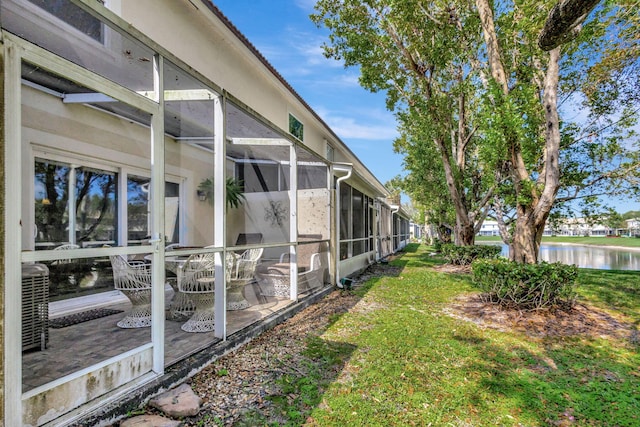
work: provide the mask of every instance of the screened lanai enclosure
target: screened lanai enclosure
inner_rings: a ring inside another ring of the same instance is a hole
[[[305,125],[289,111],[286,125],[276,125],[244,102],[134,28],[107,7],[115,2],[0,0],[4,80],[5,166],[6,231],[5,282],[4,354],[5,420],[30,425],[54,425],[79,418],[81,411],[155,379],[169,367],[202,350],[234,337],[303,300],[327,290],[336,279],[335,258],[343,261],[343,274],[355,271],[403,246],[408,238],[408,220],[385,204],[383,186],[367,187],[368,171],[354,172],[335,195],[338,178],[325,136],[304,144]]]

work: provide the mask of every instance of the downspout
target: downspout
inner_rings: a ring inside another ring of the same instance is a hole
[[[352,173],[352,164],[342,163],[333,163],[333,172],[345,172],[346,174],[336,180],[335,209],[336,226],[334,231],[335,235],[336,248],[335,271],[334,279],[335,281],[334,285],[338,285],[340,281],[340,204],[340,184],[342,181],[350,178]]]

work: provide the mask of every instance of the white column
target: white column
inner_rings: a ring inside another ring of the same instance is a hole
[[[5,194],[4,219],[4,260],[5,265],[4,290],[4,321],[2,325],[4,340],[4,384],[4,426],[22,425],[22,404],[21,400],[22,382],[22,337],[22,309],[21,286],[14,286],[21,283],[21,203],[17,203],[21,198],[21,56],[17,46],[5,39],[0,60],[0,67],[4,66],[4,118],[3,116],[5,173],[3,185]]]
[[[290,165],[290,183],[289,188],[290,216],[289,220],[290,228],[289,233],[290,237],[290,241],[297,241],[298,220],[297,209],[297,154],[295,145],[290,145],[290,157],[289,161]],[[290,263],[290,299],[296,301],[298,298],[297,249],[297,245],[290,245],[291,262]]]
[[[155,373],[160,374],[164,373],[164,344],[165,318],[164,314],[165,298],[164,240],[165,205],[164,164],[164,115],[163,58],[155,54],[154,61],[154,90],[158,107],[157,111],[151,117],[151,189],[150,193],[151,213],[151,249],[153,253],[152,282],[152,317],[151,336],[153,347],[153,369]]]
[[[127,246],[128,242],[128,227],[127,204],[128,197],[127,178],[127,174],[124,169],[120,169],[117,178],[118,197],[121,199],[117,204],[117,216],[118,220],[117,227],[116,246]],[[151,227],[149,227],[147,231],[151,232]]]
[[[226,155],[225,138],[224,115],[224,99],[221,95],[214,99],[214,196],[214,215],[215,219],[214,234],[214,245],[217,247],[226,247],[225,241],[226,231],[226,184],[225,186],[226,174],[225,159]],[[224,268],[224,261],[226,250],[222,253],[218,252],[215,257],[215,301],[214,306],[215,336],[226,340],[226,288]]]
[[[72,244],[76,244],[76,203],[77,199],[76,190],[77,178],[76,169],[79,165],[71,164],[70,166],[68,182],[68,199],[67,203],[68,209],[68,242]]]

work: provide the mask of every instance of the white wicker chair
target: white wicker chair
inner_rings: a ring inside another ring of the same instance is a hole
[[[178,285],[178,279],[177,275],[179,274],[178,269],[179,263],[173,262],[165,262],[166,270],[174,274],[175,276],[165,278],[167,282],[172,288],[174,293],[168,308],[167,319],[175,321],[185,321],[193,314],[194,308],[194,304],[190,297],[179,290]],[[166,251],[172,251],[180,248],[180,243],[172,243],[164,247]]]
[[[61,245],[54,248],[54,251],[78,249],[80,248],[80,246],[76,244],[67,243]],[[72,262],[72,260],[70,259],[61,259],[52,262],[53,265],[57,265],[68,264]]]
[[[180,248],[180,244],[178,243],[172,243],[166,246],[165,247],[165,251],[175,250],[176,249]]]
[[[251,305],[245,297],[243,292],[245,287],[250,281],[254,280],[254,276],[257,264],[263,252],[263,248],[253,248],[245,251],[238,256],[226,284],[227,294],[227,301],[226,306],[227,310],[239,310],[248,308]]]
[[[78,285],[76,277],[73,273],[74,265],[72,265],[74,260],[70,259],[61,259],[50,262],[53,269],[59,272],[64,271],[69,273],[66,276],[67,281],[73,286]],[[81,247],[78,245],[69,243],[65,243],[54,248],[54,251],[64,251],[74,249],[78,249]]]
[[[147,327],[151,326],[151,265],[138,261],[128,261],[123,255],[111,255],[110,259],[113,271],[114,287],[128,297],[132,305],[132,310],[128,315],[117,323],[117,326],[121,328],[134,328]]]
[[[214,330],[214,299],[215,287],[214,285],[215,253],[207,253],[205,254],[195,254],[190,256],[180,268],[178,287],[179,290],[190,297],[194,304],[195,309],[192,315],[180,328],[187,332],[208,332]],[[234,254],[228,253],[226,260],[226,276],[229,277],[236,257]]]

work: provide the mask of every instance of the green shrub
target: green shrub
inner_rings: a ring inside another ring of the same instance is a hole
[[[575,301],[576,294],[574,289],[578,271],[578,267],[556,263],[524,264],[502,259],[483,259],[474,261],[472,265],[473,283],[485,293],[490,300],[502,305],[515,306],[524,309],[538,309],[559,306],[572,307]]]
[[[434,241],[433,246],[435,251],[437,252],[441,252],[443,243],[441,240],[436,238]]]
[[[470,265],[475,259],[482,258],[496,258],[500,255],[501,247],[494,245],[482,245],[460,246],[453,244],[443,244],[441,248],[442,253],[449,263],[457,265]]]

